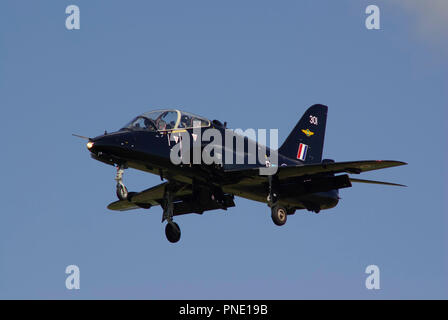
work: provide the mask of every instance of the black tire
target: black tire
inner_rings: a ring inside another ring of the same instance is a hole
[[[118,199],[124,201],[122,200],[127,200],[128,198],[129,193],[128,193],[127,189],[124,185],[120,184],[118,184],[116,188],[116,192]]]
[[[166,224],[165,233],[168,241],[172,243],[175,243],[179,241],[181,236],[181,232],[180,228],[177,223],[173,222]]]
[[[281,226],[285,224],[287,220],[287,211],[284,207],[276,205],[277,206],[272,207],[271,211],[271,216],[273,221],[277,226]]]

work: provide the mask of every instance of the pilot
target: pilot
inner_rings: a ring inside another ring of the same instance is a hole
[[[150,130],[152,131],[154,128],[154,126],[152,125],[150,120],[149,119],[145,119],[144,121],[145,129]]]
[[[187,115],[183,115],[181,119],[181,123],[180,127],[184,128],[188,128],[191,127],[191,118],[188,116]]]
[[[157,121],[157,126],[158,130],[166,130],[166,122],[160,118]]]

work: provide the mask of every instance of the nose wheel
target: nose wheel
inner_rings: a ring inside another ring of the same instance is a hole
[[[117,173],[115,179],[117,182],[116,189],[116,193],[119,200],[127,200],[128,198],[128,191],[124,184],[122,179],[125,167],[122,165],[118,166],[117,167]]]
[[[116,189],[116,193],[119,200],[127,200],[128,196],[128,192],[126,187],[122,184],[117,184]]]

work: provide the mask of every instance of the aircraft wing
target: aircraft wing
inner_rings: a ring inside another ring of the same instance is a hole
[[[408,164],[400,161],[382,160],[364,160],[362,161],[339,162],[329,163],[307,164],[303,165],[293,166],[278,167],[277,176],[278,174],[279,179],[285,179],[295,177],[311,175],[323,173],[343,173],[341,172],[356,174],[363,172],[399,166]],[[250,168],[252,169],[234,170],[226,171],[242,177],[251,177],[253,178],[259,174],[258,168]]]
[[[369,160],[365,161],[339,162],[330,163],[308,164],[296,166],[278,167],[277,174],[280,180],[296,177],[312,175],[323,173],[348,173],[357,174],[363,172],[404,165],[407,164],[405,162],[384,160]],[[108,209],[116,211],[124,211],[160,205],[163,198],[166,182],[138,193],[132,194],[130,200],[116,201],[108,205]],[[256,183],[258,179],[264,182],[267,176],[260,176],[258,168],[250,168],[252,169],[231,170],[225,172],[233,177],[233,183],[237,184],[242,183],[239,187],[244,187],[244,185],[252,186]],[[185,184],[176,193],[175,201],[192,196],[192,192],[191,185]],[[362,182],[367,183],[369,182],[358,179],[352,179],[353,182]],[[179,209],[179,211],[189,211],[185,209]],[[376,180],[368,183],[378,183]],[[382,184],[394,184],[388,183],[380,183]]]
[[[363,161],[341,162],[330,163],[308,164],[293,166],[288,166],[278,167],[277,176],[281,182],[296,177],[302,177],[306,178],[310,176],[328,173],[350,173],[354,174],[374,170],[382,169],[390,167],[405,165],[407,163],[396,161],[387,161],[374,160],[370,161]],[[224,191],[256,201],[266,203],[266,190],[267,176],[259,175],[259,168],[249,168],[251,169],[225,170],[228,183],[224,187]],[[403,186],[397,184],[378,181],[373,181],[349,178],[353,182],[368,183],[388,185]]]
[[[151,208],[149,207],[160,205],[164,195],[165,188],[166,182],[160,184],[150,188],[138,193],[130,194],[130,200],[122,200],[113,202],[106,207],[111,210],[118,211],[124,211],[143,208]],[[176,194],[175,200],[183,196],[192,194],[192,190],[183,186]]]

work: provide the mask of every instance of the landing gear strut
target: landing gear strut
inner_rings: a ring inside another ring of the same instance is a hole
[[[272,175],[271,174],[268,178],[269,186],[267,199],[268,205],[271,209],[271,217],[273,221],[277,226],[281,226],[285,224],[287,220],[287,218],[288,212],[286,208],[282,206],[278,203],[278,195],[275,189],[275,182]]]
[[[117,182],[116,189],[116,193],[119,200],[127,200],[128,196],[128,192],[127,189],[124,184],[122,179],[125,167],[124,165],[121,165],[117,166],[117,171],[115,179]]]
[[[278,200],[278,196],[274,188],[273,184],[274,184],[272,175],[269,175],[268,178],[269,186],[267,199],[268,205],[269,207],[273,207],[273,205],[275,205]]]
[[[168,183],[165,188],[164,198],[162,203],[163,211],[162,222],[167,220],[167,224],[165,229],[165,233],[167,238],[169,242],[174,243],[178,242],[181,236],[181,232],[180,228],[177,223],[173,221],[174,212],[173,211],[173,200],[175,193],[174,188]]]

